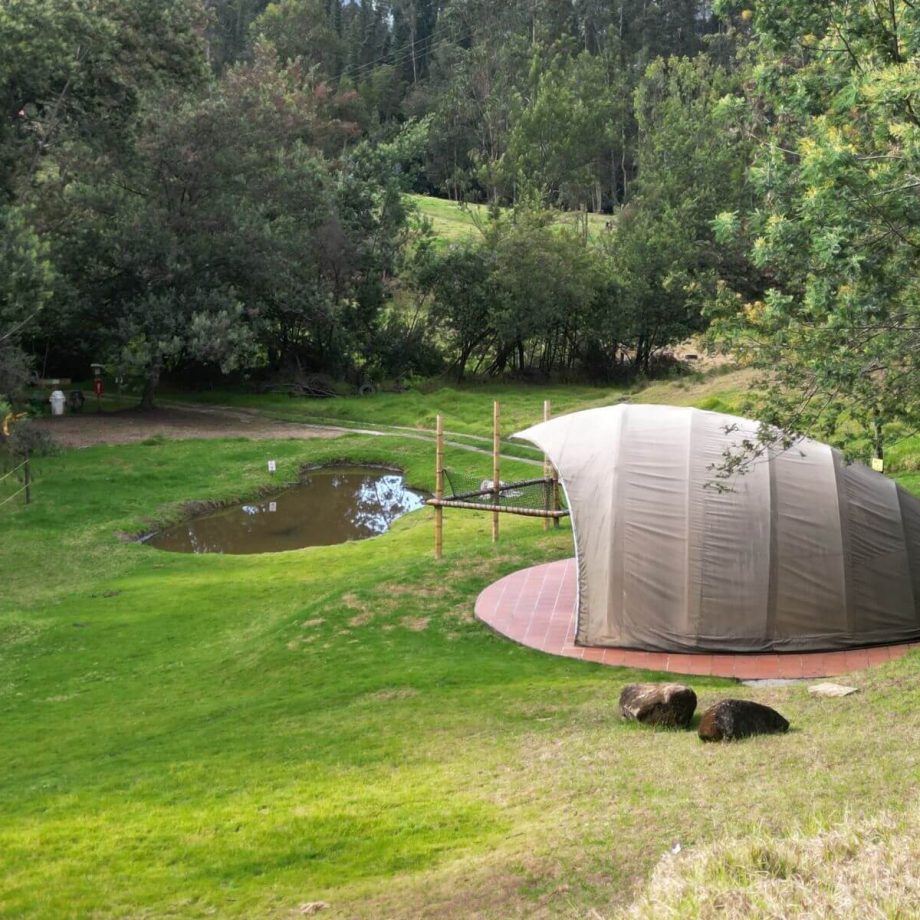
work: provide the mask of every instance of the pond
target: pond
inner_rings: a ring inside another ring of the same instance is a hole
[[[402,473],[377,467],[336,466],[309,470],[298,484],[273,496],[228,507],[206,514],[151,535],[145,542],[159,549],[178,552],[240,554],[277,552],[311,546],[329,545],[367,538],[384,533],[398,517],[422,507],[424,497],[407,488]]]

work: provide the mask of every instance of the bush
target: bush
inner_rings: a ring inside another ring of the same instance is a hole
[[[440,373],[444,367],[444,358],[432,339],[431,331],[426,323],[410,323],[394,312],[387,316],[374,340],[371,352],[368,356],[368,366],[375,378],[382,379],[391,379],[407,377],[429,377]]]
[[[6,448],[14,458],[25,457],[27,453],[32,457],[49,456],[58,453],[59,447],[49,433],[43,429],[27,421],[17,423],[10,428],[10,434],[4,439]]]

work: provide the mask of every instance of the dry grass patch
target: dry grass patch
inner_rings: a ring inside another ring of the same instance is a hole
[[[396,688],[390,687],[368,694],[367,698],[371,700],[385,702],[389,701],[409,699],[417,696],[418,692],[415,688],[409,687],[402,687]]]
[[[645,893],[619,916],[623,920],[748,920],[755,918],[906,918],[920,916],[920,811],[915,807],[899,821],[889,814],[867,819],[847,818],[835,827],[813,834],[798,832],[785,837],[762,834],[711,845],[685,854],[665,856],[656,868]]]
[[[422,632],[428,629],[430,621],[430,617],[403,617],[400,622],[403,627],[414,632]]]
[[[449,592],[450,588],[446,584],[428,585],[427,586],[419,585],[387,585],[387,594],[394,596],[410,596],[414,598],[423,598],[429,600],[436,600],[442,598]]]
[[[341,601],[345,614],[352,614],[348,621],[349,626],[361,626],[365,625],[378,616],[386,616],[392,614],[398,605],[398,601],[389,596],[378,594],[370,598],[362,598],[353,593],[348,593],[342,597]]]

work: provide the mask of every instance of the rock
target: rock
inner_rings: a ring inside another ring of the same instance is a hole
[[[831,682],[825,682],[808,687],[808,692],[813,695],[821,697],[841,697],[850,695],[859,692],[859,688],[842,685]]]
[[[685,728],[689,726],[697,704],[696,693],[689,687],[673,683],[666,684],[630,684],[624,687],[620,695],[619,704],[621,713],[624,718],[646,724]]]
[[[757,734],[785,733],[788,729],[790,724],[781,714],[769,707],[752,701],[733,699],[727,699],[719,702],[707,709],[702,716],[698,731],[699,737],[704,741],[734,740]]]

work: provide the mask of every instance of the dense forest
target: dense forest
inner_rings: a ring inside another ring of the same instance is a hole
[[[136,382],[148,406],[164,373],[200,382],[228,375],[251,381],[317,374],[354,383],[447,373],[606,381],[653,373],[674,343],[703,332],[770,378],[760,415],[791,428],[833,426],[841,413],[882,445],[887,424],[916,424],[918,413],[920,190],[920,12],[910,0],[746,0],[352,0],[5,0],[0,11],[0,394],[15,395],[33,373],[84,375],[91,358]],[[413,192],[489,205],[476,237],[446,244],[413,206]],[[558,211],[607,214],[604,232],[588,232],[588,221],[559,222]]]

